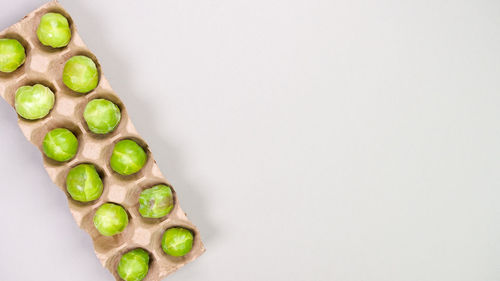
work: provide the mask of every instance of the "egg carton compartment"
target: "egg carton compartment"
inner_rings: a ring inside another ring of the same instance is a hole
[[[63,93],[67,95],[71,96],[77,99],[84,99],[86,95],[87,95],[96,91],[102,90],[103,86],[101,83],[102,77],[102,72],[100,64],[96,56],[92,53],[85,47],[81,46],[74,46],[74,49],[69,49],[63,53],[58,55],[60,56],[57,59],[50,62],[49,67],[53,73],[57,74],[55,78],[57,85],[61,88]],[[75,92],[70,89],[63,83],[62,79],[62,75],[65,63],[67,62],[67,60],[75,56],[85,56],[90,58],[96,65],[99,77],[99,82],[96,88],[88,93],[79,93]],[[105,84],[104,87],[110,88],[109,84]]]
[[[80,123],[83,124],[86,134],[90,137],[99,141],[107,139],[111,141],[115,139],[119,135],[129,130],[133,133],[137,132],[130,127],[127,129],[129,117],[125,106],[118,96],[113,92],[108,91],[104,90],[100,90],[87,94],[85,97],[85,101],[78,106],[75,110],[76,117],[77,115]],[[102,99],[110,101],[114,103],[120,110],[121,115],[121,119],[119,123],[116,127],[114,131],[107,134],[97,134],[91,131],[85,121],[83,116],[85,108],[89,102],[98,99]]]
[[[116,269],[123,254],[135,249],[142,249],[148,252],[150,260],[149,261],[149,269],[147,274],[143,281],[149,281],[160,280],[161,273],[159,268],[158,263],[152,253],[146,249],[137,244],[129,244],[123,247],[122,247],[117,251],[115,253],[111,258],[109,258],[106,264],[103,265],[108,268]],[[118,280],[121,280],[115,269],[113,272],[114,277]]]
[[[89,205],[90,211],[86,213],[82,220],[81,227],[83,229],[90,235],[94,242],[94,247],[95,251],[102,255],[107,255],[111,252],[112,253],[114,249],[126,243],[132,239],[134,232],[137,227],[135,224],[135,219],[131,217],[130,213],[128,211],[128,224],[126,228],[120,233],[116,235],[110,236],[105,236],[99,233],[97,229],[94,226],[93,220],[95,213],[99,207],[106,203],[111,203],[122,206],[127,211],[127,209],[122,205],[118,202],[106,201],[102,200],[97,204]]]
[[[178,269],[185,264],[197,258],[204,250],[200,235],[195,226],[191,223],[180,209],[177,209],[173,217],[160,223],[156,230],[153,234],[151,239],[152,241],[151,248],[156,259],[162,261],[159,265],[162,272]],[[164,232],[169,229],[175,227],[181,227],[190,230],[193,234],[194,241],[192,250],[187,255],[180,257],[176,257],[168,255],[162,250],[161,241]]]
[[[71,32],[73,34],[77,33],[72,18],[62,7],[55,5],[56,6],[48,7],[45,9],[41,9],[37,10],[33,16],[32,20],[34,23],[30,25],[32,34],[36,34],[36,29],[38,28],[38,24],[42,16],[47,13],[58,13],[63,15],[68,21]],[[35,45],[38,50],[43,51],[49,53],[57,53],[67,49],[69,45],[71,45],[73,38],[71,38],[70,42],[67,47],[58,48],[54,48],[47,46],[43,45],[39,40],[34,40],[33,44]]]
[[[148,273],[144,280],[149,281],[158,281],[199,256],[205,251],[198,228],[189,221],[178,200],[177,191],[163,176],[146,141],[138,134],[129,116],[125,105],[113,90],[103,73],[98,58],[88,49],[79,35],[71,17],[56,1],[52,1],[32,12],[20,21],[0,33],[0,38],[9,38],[18,40],[25,47],[26,57],[24,64],[11,73],[0,72],[0,94],[14,109],[16,92],[19,87],[41,84],[51,89],[55,96],[54,106],[47,116],[37,120],[27,120],[18,115],[18,123],[23,133],[41,152],[44,166],[53,182],[66,194],[69,208],[78,226],[88,233],[92,239],[95,253],[102,265],[106,267],[117,280],[121,280],[117,273],[116,268],[122,255],[130,250],[141,248],[149,253],[150,260]],[[83,203],[72,199],[66,188],[66,179],[70,170],[80,164],[93,164],[103,183],[103,190],[101,196],[95,200]],[[85,94],[74,92],[63,83],[62,74],[66,61],[76,55],[83,55],[93,59],[98,71],[98,84],[96,88]],[[117,105],[121,113],[121,120],[112,132],[105,134],[96,134],[91,132],[83,116],[87,104],[94,99],[106,99]],[[134,140],[145,152],[148,157],[145,164],[139,172],[126,176],[120,174],[111,169],[110,160],[115,144],[124,139]],[[70,42],[66,47],[54,48],[42,45],[37,37],[36,32],[41,17],[49,12],[59,13],[67,18],[72,33]],[[48,132],[56,128],[64,128],[70,130],[78,139],[78,150],[76,156],[65,162],[56,162],[43,154],[43,139]],[[139,211],[139,197],[142,191],[162,183],[172,189],[173,205],[172,209],[165,217],[154,219],[142,217]],[[129,222],[124,231],[114,236],[104,236],[98,232],[94,225],[93,218],[98,208],[105,203],[112,203],[122,206],[127,213]],[[183,257],[168,256],[162,249],[161,240],[164,232],[171,227],[182,227],[190,230],[194,237],[192,250]]]

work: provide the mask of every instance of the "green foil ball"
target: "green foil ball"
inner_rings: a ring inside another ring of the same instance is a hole
[[[80,164],[70,170],[66,179],[66,187],[68,192],[73,199],[77,201],[84,202],[89,202],[98,199],[101,195],[103,191],[103,183],[99,175],[96,170],[95,166],[91,164]]]
[[[120,110],[117,105],[110,101],[105,99],[94,99],[87,104],[84,111],[84,118],[89,128],[93,133],[100,134],[106,134],[112,132],[116,128],[119,123],[121,119],[121,114]]]
[[[44,138],[42,146],[44,154],[49,158],[59,162],[63,162],[67,161],[71,159],[76,155],[78,148],[78,141],[76,137],[72,132],[67,129],[61,128],[57,128],[47,133]]]
[[[118,142],[114,147],[110,161],[111,167],[114,171],[122,175],[130,175],[136,173],[142,169],[146,162],[147,156],[143,148],[133,141],[126,139]]]
[[[139,211],[142,216],[146,218],[160,218],[170,213],[173,208],[174,204],[174,200],[173,195],[171,188],[165,185],[156,185],[156,186],[146,189],[140,194],[139,201],[140,205],[139,207]]]
[[[93,60],[88,57],[79,55],[78,56],[74,56],[67,61],[64,67],[63,74],[63,82],[67,87],[76,92],[81,93],[87,93],[91,91],[97,87],[99,78],[97,67]]]
[[[149,254],[145,250],[141,249],[134,249],[124,254],[121,258],[117,267],[117,272],[120,277],[125,281],[140,281],[144,279],[148,272],[149,268]]]
[[[50,111],[53,107],[55,102],[55,95],[49,88],[44,86],[40,84],[36,84],[33,86],[23,86],[19,88],[16,92],[15,97],[15,108],[17,113],[22,117],[29,120],[35,120],[40,119],[48,115]]]
[[[187,229],[180,227],[174,227],[166,230],[162,238],[162,248],[165,253],[169,255],[178,257],[183,256],[190,252],[192,248],[193,244],[193,235],[191,231]]]
[[[42,44],[46,46],[50,46],[54,48],[58,48],[67,46],[70,41],[71,37],[71,32],[68,21],[64,16],[58,13],[46,13],[41,19],[37,29],[37,36],[39,40]]]
[[[94,216],[93,220],[96,228],[102,235],[107,236],[112,236],[122,232],[126,228],[128,224],[128,217],[127,213],[124,208],[118,205],[111,203],[106,203],[99,207]]]
[[[0,39],[0,71],[3,72],[9,73],[14,71],[24,63],[26,58],[25,50],[22,44],[18,41],[14,39],[8,39]]]

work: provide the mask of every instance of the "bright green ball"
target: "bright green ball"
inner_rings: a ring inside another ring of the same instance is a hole
[[[41,19],[36,33],[38,38],[42,44],[46,46],[50,46],[54,48],[58,48],[67,46],[70,41],[71,37],[71,32],[68,21],[64,16],[58,13],[46,13]]]
[[[139,211],[142,216],[146,218],[160,218],[170,213],[173,208],[174,204],[174,200],[173,195],[171,188],[165,185],[156,185],[156,186],[146,189],[140,194],[139,201],[140,205],[139,207]]]
[[[97,67],[93,60],[88,57],[79,55],[80,56],[74,56],[67,61],[64,67],[63,74],[63,82],[67,87],[76,92],[81,93],[87,93],[91,91],[97,87],[99,78]]]
[[[130,175],[136,173],[142,169],[146,162],[147,156],[143,148],[135,142],[131,140],[122,140],[117,143],[114,148],[112,154],[110,161],[111,167],[114,171],[122,175]]]
[[[105,99],[94,99],[88,103],[84,111],[84,118],[89,128],[93,133],[100,134],[106,134],[112,132],[116,128],[119,123],[121,119],[121,114],[120,110],[117,105],[110,101]]]
[[[123,280],[128,281],[140,281],[144,279],[148,272],[149,268],[149,254],[145,250],[141,249],[134,249],[124,254],[121,258],[117,267],[117,273]]]
[[[25,50],[22,44],[18,41],[14,39],[0,39],[0,71],[3,72],[9,73],[14,71],[24,63],[26,58]]]
[[[190,252],[192,248],[193,244],[193,235],[191,231],[187,229],[179,227],[174,227],[176,228],[171,228],[166,231],[165,232],[162,239],[162,248],[165,253],[169,255],[178,257],[183,256]]]
[[[103,191],[103,183],[100,177],[95,168],[93,164],[80,164],[70,170],[66,179],[66,187],[68,192],[73,199],[77,201],[84,202],[89,202],[98,199],[101,195]]]
[[[15,97],[15,108],[17,113],[22,117],[29,120],[33,120],[40,119],[44,117],[49,114],[50,110],[53,108],[55,100],[55,95],[49,88],[44,86],[40,84],[37,84],[33,86],[23,86],[19,88],[16,92]]]
[[[43,151],[47,157],[56,161],[63,162],[67,161],[71,159],[76,155],[78,148],[78,141],[75,135],[70,131],[66,129],[62,128],[57,128],[47,133],[43,141]]]
[[[126,228],[128,224],[128,216],[124,208],[118,205],[111,203],[106,203],[99,207],[94,216],[94,224],[96,228],[102,235],[107,236],[112,236],[122,232]]]

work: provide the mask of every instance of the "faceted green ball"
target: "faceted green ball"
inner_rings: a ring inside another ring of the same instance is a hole
[[[122,232],[126,228],[128,224],[128,216],[124,208],[118,205],[111,203],[106,203],[99,207],[94,216],[93,220],[96,228],[102,235],[107,236],[112,236]]]
[[[121,114],[120,110],[117,105],[110,101],[105,99],[94,99],[88,103],[84,111],[84,118],[89,128],[93,133],[100,134],[106,134],[112,132],[116,128],[119,123],[121,119]]]
[[[18,41],[14,39],[0,39],[0,72],[4,72],[9,73],[14,71],[24,63],[26,58],[25,50],[22,44]]]
[[[89,202],[98,199],[101,195],[103,191],[103,183],[100,177],[95,168],[93,164],[80,164],[70,170],[66,179],[66,187],[68,192],[73,199],[77,201],[84,202]]]
[[[144,279],[148,272],[149,266],[149,254],[145,250],[141,249],[134,249],[124,254],[121,258],[117,267],[117,272],[120,277],[121,278],[126,281],[140,281]]]
[[[143,148],[135,142],[131,140],[122,140],[117,143],[114,148],[112,154],[110,161],[111,167],[114,171],[122,175],[130,175],[136,173],[142,169],[146,162],[147,156]]]
[[[70,41],[71,37],[71,32],[68,21],[64,16],[58,13],[46,13],[41,19],[36,33],[39,40],[42,44],[46,46],[50,46],[54,48],[58,48],[67,46]]]
[[[170,213],[173,208],[174,204],[174,200],[173,195],[171,188],[165,185],[157,185],[144,191],[140,194],[139,201],[140,205],[139,207],[139,211],[142,216],[146,218],[160,218]]]
[[[22,117],[29,120],[35,120],[40,119],[48,115],[50,111],[53,107],[55,102],[55,95],[49,88],[44,86],[40,84],[36,84],[33,86],[23,86],[19,88],[16,92],[15,97],[15,108],[17,113]]]
[[[71,159],[76,155],[78,148],[78,141],[75,135],[70,131],[66,129],[62,128],[57,128],[47,133],[43,141],[43,151],[47,157],[56,161],[63,162],[67,161]]]
[[[169,255],[178,257],[183,256],[190,252],[192,248],[193,244],[193,235],[191,231],[187,229],[179,227],[174,227],[176,228],[171,228],[166,231],[165,232],[162,239],[162,248],[165,253]]]
[[[67,61],[64,67],[63,74],[63,82],[67,87],[76,92],[81,93],[87,93],[91,91],[97,87],[99,78],[97,67],[93,60],[88,57],[78,55],[80,56],[74,56]]]

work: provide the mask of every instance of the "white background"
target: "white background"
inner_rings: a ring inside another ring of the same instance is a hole
[[[184,210],[201,231],[208,251],[199,259],[171,276],[168,280],[241,281],[500,281],[500,2],[496,0],[455,1],[433,0],[149,0],[145,1],[105,0],[60,1],[71,14],[84,40],[99,59],[104,72],[126,105],[138,130],[148,142],[160,166],[177,191]],[[40,154],[19,132],[15,113],[3,100],[0,104],[0,222],[0,279],[4,281],[29,280],[99,281],[114,280],[96,259],[89,236],[75,225],[66,204],[66,195],[53,185],[42,166]],[[11,25],[45,1],[0,0],[0,30]]]

